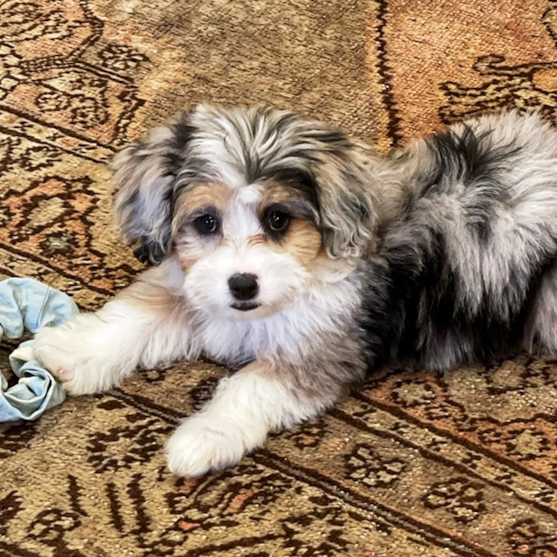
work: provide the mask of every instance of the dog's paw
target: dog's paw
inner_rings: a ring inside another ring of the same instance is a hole
[[[247,446],[238,424],[231,424],[229,420],[201,414],[186,419],[171,437],[167,446],[167,460],[169,470],[175,475],[187,477],[194,477],[203,475],[212,470],[222,469],[233,465],[239,462],[247,451],[254,447]]]
[[[67,391],[71,392],[70,386],[75,376],[76,367],[79,361],[79,346],[76,346],[75,340],[72,336],[71,332],[62,326],[53,328],[49,327],[44,328],[38,331],[33,342],[33,357],[63,383]]]
[[[112,387],[116,381],[114,375],[113,365],[107,357],[103,344],[98,342],[99,336],[94,328],[82,327],[89,321],[82,318],[91,316],[78,316],[78,318],[58,327],[46,327],[38,331],[33,342],[33,357],[62,382],[65,389],[70,395],[84,395],[103,391]]]

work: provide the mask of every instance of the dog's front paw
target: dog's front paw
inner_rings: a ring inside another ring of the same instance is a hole
[[[246,442],[238,425],[223,418],[218,418],[200,414],[186,419],[169,440],[167,447],[168,468],[174,474],[187,477],[194,477],[203,475],[210,471],[225,468],[238,463],[246,452],[255,447],[246,446]]]
[[[58,327],[46,327],[38,331],[33,342],[33,357],[61,381],[69,394],[76,395],[91,394],[109,389],[117,382],[117,376],[116,361],[112,361],[110,346],[100,333],[92,315],[81,315]]]
[[[38,331],[33,342],[33,357],[41,363],[47,369],[63,383],[66,390],[72,394],[83,394],[79,380],[75,380],[79,365],[83,363],[83,358],[80,354],[80,346],[71,330],[63,325],[59,327],[46,327]]]

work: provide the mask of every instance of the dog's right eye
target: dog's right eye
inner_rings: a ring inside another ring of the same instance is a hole
[[[193,220],[193,225],[197,232],[201,235],[208,235],[215,234],[219,229],[220,225],[219,220],[216,216],[210,214],[206,214],[198,217]]]

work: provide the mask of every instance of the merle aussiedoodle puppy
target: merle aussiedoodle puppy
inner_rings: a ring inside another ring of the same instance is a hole
[[[322,124],[271,108],[229,109],[200,106],[120,153],[115,160],[115,213],[124,238],[152,268],[95,314],[81,314],[60,327],[43,329],[37,336],[35,356],[64,381],[69,392],[77,395],[107,390],[140,367],[204,355],[242,369],[221,382],[208,406],[183,422],[168,443],[168,467],[178,475],[193,476],[238,462],[245,453],[263,444],[269,431],[290,427],[331,407],[349,385],[361,380],[370,369],[389,364],[448,370],[462,364],[486,360],[516,347],[555,357],[557,348],[557,132],[535,115],[521,116],[513,112],[477,118],[384,157]]]

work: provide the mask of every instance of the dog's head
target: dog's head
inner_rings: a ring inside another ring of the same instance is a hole
[[[331,280],[360,257],[369,246],[376,226],[375,209],[369,167],[371,159],[366,149],[336,130],[287,112],[269,108],[232,109],[201,106],[191,112],[185,112],[167,127],[158,128],[145,140],[122,151],[114,160],[116,188],[115,209],[124,240],[137,247],[136,254],[143,261],[158,264],[171,254],[177,258],[185,273],[185,292],[196,307],[235,319],[257,317],[274,313],[311,289],[317,280]]]

